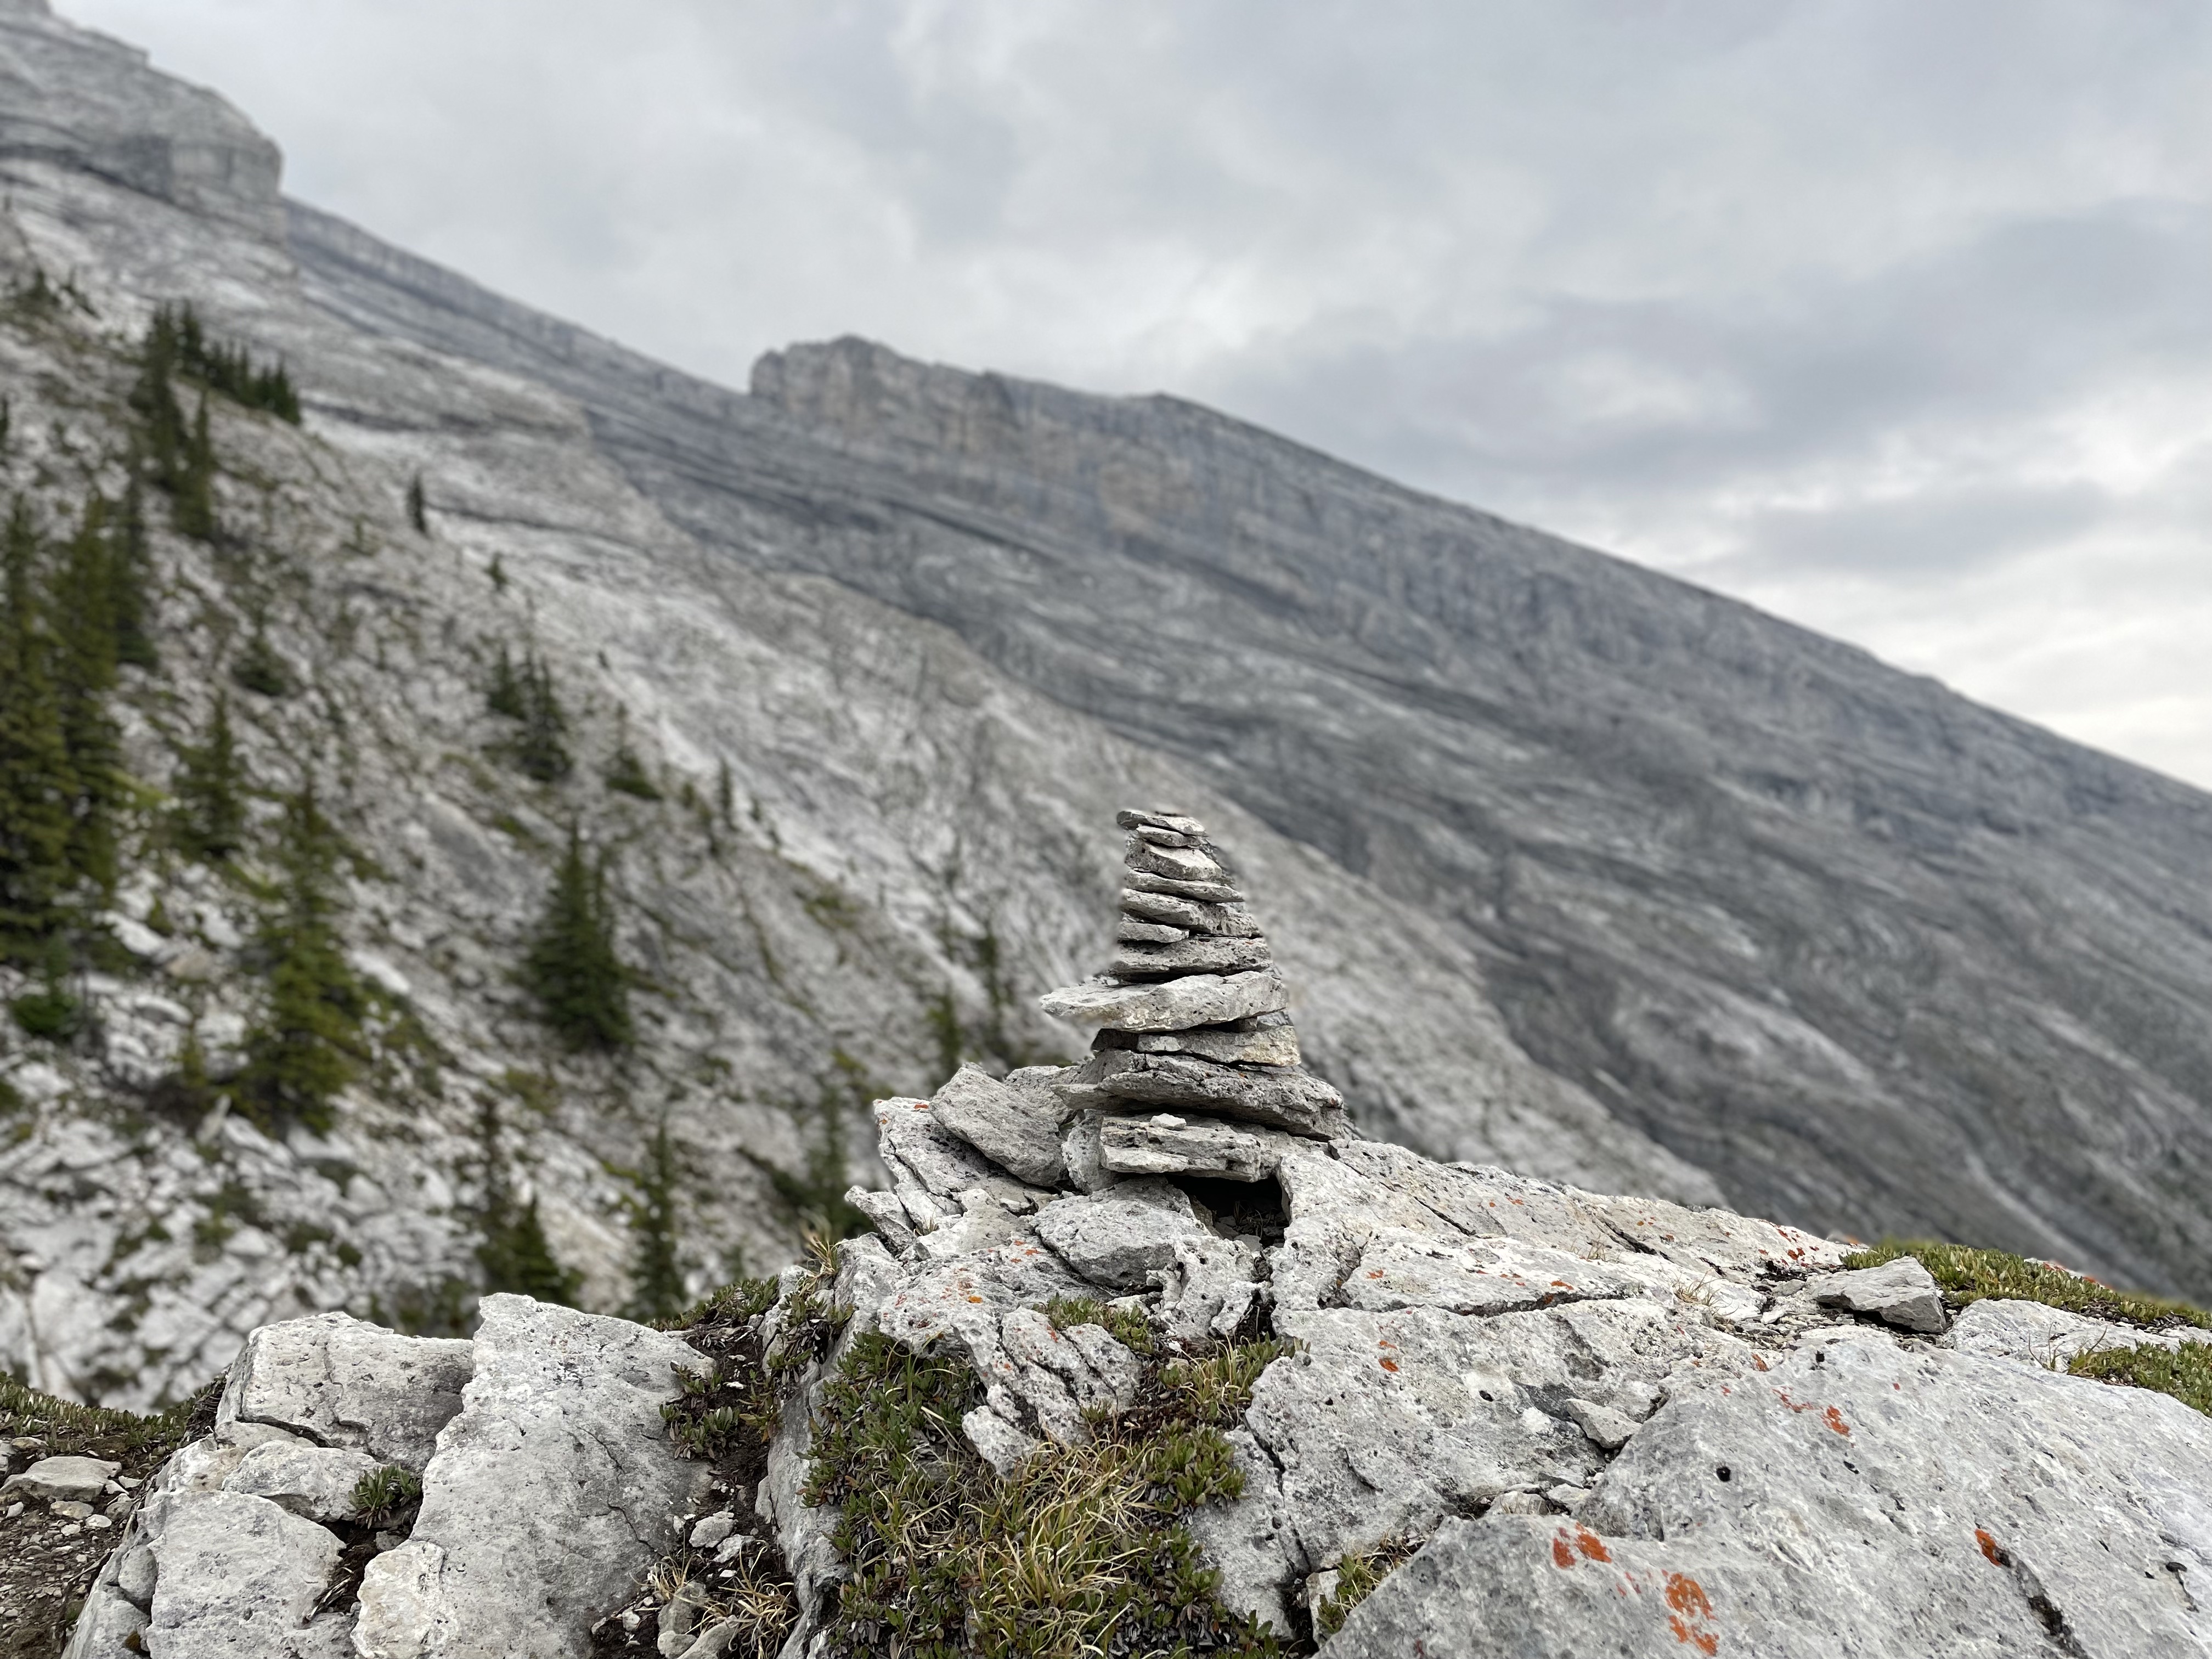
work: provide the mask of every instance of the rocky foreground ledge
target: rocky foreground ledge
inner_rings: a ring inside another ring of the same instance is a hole
[[[816,1462],[840,1384],[871,1348],[930,1358],[966,1380],[927,1455],[972,1462],[976,1480],[1014,1488],[1120,1432],[1158,1349],[1205,1360],[1258,1346],[1268,1355],[1224,1431],[1237,1490],[1180,1514],[1225,1608],[1302,1647],[1344,1614],[1346,1583],[1387,1574],[1327,1641],[1331,1654],[2190,1654],[2212,1651],[2212,1421],[2167,1396],[2051,1371],[2055,1357],[2147,1335],[2023,1301],[1978,1300],[1953,1322],[1917,1261],[1841,1273],[1843,1246],[1728,1212],[1584,1194],[1358,1140],[1285,1140],[1251,1180],[1136,1176],[1085,1192],[1030,1185],[986,1158],[929,1101],[889,1100],[880,1107],[883,1152],[907,1225],[840,1245],[834,1273],[790,1272],[774,1305],[732,1325],[781,1371],[753,1480],[738,1484],[662,1410],[716,1361],[680,1336],[509,1297],[489,1297],[473,1342],[408,1339],[335,1314],[264,1328],[240,1352],[211,1432],[172,1457],[132,1513],[68,1650],[74,1659],[151,1655],[475,1656],[890,1651],[840,1607],[853,1569]],[[348,1519],[360,1476],[391,1466],[420,1474],[412,1525],[363,1535]],[[781,1599],[769,1620],[741,1617],[723,1591],[770,1577]],[[1206,1626],[1214,1647],[1267,1644],[1231,1619]],[[1030,1096],[967,1073],[945,1092]]]
[[[2212,1655],[2212,1420],[2168,1395],[2056,1370],[2070,1355],[2202,1341],[2193,1327],[2157,1332],[1997,1296],[1954,1310],[1917,1259],[1850,1268],[1844,1245],[1724,1211],[1586,1193],[1358,1139],[1298,1060],[1279,981],[1200,829],[1169,815],[1135,814],[1127,929],[1111,974],[1054,998],[1106,1033],[1082,1066],[957,1074],[935,1097],[878,1103],[886,1192],[852,1194],[877,1228],[769,1285],[731,1287],[673,1334],[503,1295],[486,1298],[473,1341],[410,1340],[333,1313],[256,1330],[234,1364],[210,1431],[173,1455],[136,1500],[67,1650],[73,1659],[127,1655],[477,1659],[601,1654],[1196,1653],[1466,1656]]]

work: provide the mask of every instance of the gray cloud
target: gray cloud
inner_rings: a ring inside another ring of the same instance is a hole
[[[1277,6],[1262,0],[60,0],[70,15],[149,46],[163,65],[222,88],[286,146],[295,191],[504,289],[703,373],[740,384],[753,355],[791,339],[857,331],[920,355],[1111,390],[1193,395],[1403,478],[1717,585],[2073,734],[2212,785],[2212,687],[2193,666],[2212,617],[2203,483],[2212,439],[2211,11],[2186,0],[2105,7],[2077,0],[1705,0],[1683,6],[1576,0]]]

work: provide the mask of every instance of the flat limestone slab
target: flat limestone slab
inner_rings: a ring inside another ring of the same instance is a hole
[[[1281,1133],[1215,1118],[1183,1119],[1173,1114],[1161,1113],[1136,1116],[1103,1118],[1099,1124],[1101,1163],[1106,1170],[1126,1176],[1191,1175],[1254,1183],[1273,1176],[1291,1140]]]
[[[1322,1138],[1334,1138],[1348,1131],[1340,1095],[1329,1084],[1299,1069],[1268,1072],[1224,1066],[1189,1054],[1153,1054],[1115,1049],[1097,1051],[1073,1076],[1078,1085],[1094,1087],[1112,1101],[1198,1110]]]
[[[1081,1025],[1140,1032],[1168,1031],[1225,1024],[1285,1008],[1288,1002],[1287,988],[1273,968],[1226,975],[1197,974],[1158,984],[1108,986],[1092,983],[1058,989],[1041,997],[1038,1006],[1048,1015]]]
[[[356,1644],[364,1659],[546,1659],[590,1653],[589,1626],[629,1598],[639,1574],[677,1543],[676,1518],[690,1511],[709,1473],[705,1464],[678,1460],[659,1409],[674,1390],[672,1367],[700,1361],[680,1339],[635,1324],[501,1293],[482,1302],[473,1375],[425,1473],[422,1504],[409,1543],[374,1559],[363,1580]]]
[[[1577,1516],[1448,1522],[1421,1554],[1372,1594],[1326,1650],[1331,1659],[1673,1654],[1812,1659],[2069,1654],[2141,1659],[2212,1654],[2212,1421],[2161,1394],[2097,1383],[1978,1356],[1896,1348],[1886,1339],[1862,1336],[1803,1348],[1749,1386],[1706,1389],[1659,1412],[1632,1439]]]
[[[1012,1087],[971,1065],[966,1065],[939,1089],[933,1101],[933,1121],[1023,1182],[1048,1187],[1065,1176],[1056,1103],[1049,1095]]]

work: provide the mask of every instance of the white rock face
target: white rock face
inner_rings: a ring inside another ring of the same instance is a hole
[[[360,1602],[366,1659],[497,1659],[512,1654],[579,1652],[578,1634],[627,1598],[642,1570],[678,1541],[673,1520],[692,1509],[706,1470],[673,1457],[659,1407],[673,1395],[673,1366],[698,1361],[682,1340],[627,1322],[586,1315],[513,1296],[486,1297],[462,1410],[439,1435],[436,1452],[424,1472],[422,1504],[408,1544],[363,1584]]]
[[[356,1512],[352,1496],[359,1481],[385,1465],[380,1459],[356,1451],[271,1441],[251,1447],[223,1484],[225,1491],[264,1498],[293,1514],[322,1523],[350,1520]]]
[[[233,1424],[271,1425],[303,1437],[317,1444],[349,1449],[420,1472],[430,1460],[441,1430],[460,1409],[476,1348],[467,1340],[408,1338],[336,1312],[261,1328],[250,1335],[233,1364],[216,1415],[219,1436]]]
[[[155,1549],[159,1565],[145,1638],[147,1652],[206,1655],[211,1659],[340,1659],[349,1648],[343,1619],[309,1619],[329,1581],[341,1547],[334,1534],[263,1498],[219,1491],[174,1504],[163,1522]]]
[[[1749,1388],[1708,1389],[1661,1412],[1629,1444],[1575,1519],[1455,1521],[1362,1605],[1327,1650],[1334,1656],[1705,1652],[1777,1655],[2060,1652],[2133,1656],[2211,1653],[2212,1422],[2172,1400],[1982,1358],[1852,1340],[1807,1344]]]

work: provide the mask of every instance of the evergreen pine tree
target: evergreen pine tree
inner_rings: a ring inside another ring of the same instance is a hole
[[[337,837],[319,808],[311,783],[287,801],[278,858],[283,878],[277,903],[265,919],[257,942],[270,964],[267,999],[262,1019],[248,1035],[238,1088],[240,1103],[258,1125],[275,1132],[297,1122],[319,1133],[331,1126],[331,1100],[355,1075],[362,1054],[359,1023],[364,1005],[362,990],[343,954],[336,929]]]
[[[53,643],[43,615],[38,537],[27,504],[16,498],[0,544],[0,960],[39,961],[62,921],[60,902],[69,885],[73,804],[77,792],[53,677]]]
[[[201,540],[212,540],[216,533],[213,483],[216,466],[210,430],[206,398],[203,394],[191,427],[182,445],[174,479],[172,513],[173,525],[179,532]]]
[[[542,783],[556,783],[568,775],[574,764],[565,742],[568,723],[554,687],[549,666],[532,653],[526,653],[520,673],[521,730],[507,750],[523,774]]]
[[[217,692],[204,741],[185,750],[177,783],[179,808],[175,830],[179,845],[192,856],[209,860],[225,860],[242,845],[245,828],[244,779],[229,717],[227,694]]]
[[[574,1307],[581,1286],[581,1274],[560,1266],[545,1237],[535,1195],[519,1206],[514,1204],[499,1144],[500,1127],[495,1103],[488,1096],[481,1103],[478,1131],[483,1164],[483,1198],[479,1221],[483,1239],[476,1250],[487,1292],[511,1292]]]
[[[716,788],[716,806],[721,822],[726,828],[734,826],[733,784],[731,769],[725,758],[719,764]]]
[[[144,451],[156,480],[166,489],[175,489],[188,433],[172,385],[177,355],[177,331],[175,316],[165,307],[155,310],[141,350],[141,370],[129,400],[142,421]]]
[[[230,678],[241,689],[270,699],[289,696],[295,689],[290,675],[283,661],[268,642],[264,624],[258,617],[247,641],[231,666]]]
[[[141,483],[134,477],[129,485],[111,535],[112,592],[115,648],[118,662],[151,670],[159,668],[158,655],[149,630],[146,587],[149,556]]]
[[[678,1221],[676,1207],[677,1164],[665,1120],[649,1145],[645,1166],[634,1176],[637,1195],[627,1201],[634,1241],[632,1317],[643,1321],[667,1318],[681,1311],[685,1303],[684,1285],[676,1251]]]
[[[88,501],[78,532],[70,543],[53,583],[55,690],[75,789],[70,856],[72,870],[105,893],[111,891],[117,874],[114,818],[121,795],[120,735],[106,702],[117,675],[114,569],[106,526],[106,504],[96,495]]]
[[[428,536],[428,532],[426,498],[421,476],[417,472],[410,480],[406,495],[405,504],[408,521],[417,534]]]
[[[627,1047],[635,1038],[627,994],[627,976],[614,948],[611,910],[604,872],[586,859],[578,830],[574,825],[538,937],[523,963],[522,978],[538,1000],[544,1022],[572,1048],[611,1050]]]
[[[518,676],[508,647],[502,641],[487,693],[487,707],[489,713],[520,720],[527,716],[528,709],[523,682]]]

